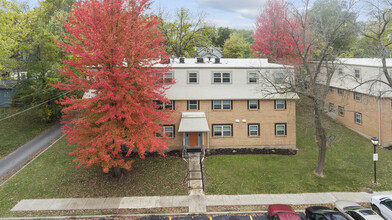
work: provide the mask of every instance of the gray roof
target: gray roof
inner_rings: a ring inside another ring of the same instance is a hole
[[[350,65],[365,66],[378,67],[382,67],[382,63],[380,58],[341,58],[336,61],[346,65]],[[387,58],[389,59],[386,59],[386,64],[388,68],[392,68],[392,60],[391,58]]]
[[[185,63],[180,63],[178,58],[174,58],[174,63],[171,59],[171,66],[173,69],[180,68],[189,68],[200,69],[204,68],[213,69],[250,69],[283,68],[294,68],[291,66],[287,66],[279,64],[273,63],[269,63],[267,59],[254,58],[252,59],[244,59],[224,58],[220,59],[220,63],[215,63],[214,59],[209,60],[206,58],[204,59],[204,63],[197,63],[197,58],[184,58]],[[158,67],[161,65],[155,65]]]

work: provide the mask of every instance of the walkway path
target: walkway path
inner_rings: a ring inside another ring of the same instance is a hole
[[[57,140],[62,134],[61,124],[57,124],[20,147],[10,154],[0,160],[0,178],[6,175],[13,170],[17,170],[34,155],[42,149],[42,150],[46,148],[50,145],[52,141]]]
[[[38,199],[22,200],[10,211],[23,211],[64,210],[82,210],[105,209],[130,209],[153,208],[188,207],[189,213],[206,213],[206,207],[213,206],[229,206],[252,205],[286,204],[297,205],[330,204],[337,200],[348,200],[360,203],[365,203],[370,202],[371,197],[377,194],[392,194],[392,191],[371,194],[363,192],[337,192],[315,193],[289,194],[265,194],[243,195],[201,195],[179,196],[164,196],[142,197],[101,198],[79,198],[57,199]]]

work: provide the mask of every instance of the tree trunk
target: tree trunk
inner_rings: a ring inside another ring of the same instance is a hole
[[[118,166],[111,168],[111,172],[113,177],[115,177],[119,179],[122,177],[123,173],[123,169]]]
[[[320,104],[315,101],[314,104],[314,118],[316,133],[316,137],[318,148],[318,161],[316,170],[314,171],[316,175],[320,177],[324,177],[324,171],[323,173],[326,163],[326,150],[327,146],[326,133],[324,128],[322,125],[321,116],[322,118],[322,108],[323,108]]]

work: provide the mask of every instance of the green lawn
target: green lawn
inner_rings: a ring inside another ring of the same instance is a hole
[[[12,152],[16,149],[42,132],[54,124],[55,123],[47,123],[42,121],[37,115],[35,110],[30,110],[8,119],[0,121],[0,159],[5,156]],[[0,108],[0,119],[21,111],[23,109],[13,108]]]
[[[373,177],[373,165],[372,156],[373,148],[370,141],[348,129],[327,119],[324,121],[330,135],[335,136],[333,146],[329,147],[327,153],[327,163],[325,171],[326,178],[318,178],[312,173],[316,167],[318,153],[314,135],[314,131],[308,120],[307,113],[299,102],[297,113],[297,148],[300,148],[296,156],[269,155],[227,155],[209,156],[204,162],[206,181],[206,194],[244,194],[267,193],[293,193],[339,191],[361,191],[364,187],[379,191],[392,189],[392,151],[378,148],[379,158],[377,165],[378,182],[382,185],[376,187],[371,184]]]
[[[82,197],[112,197],[135,196],[176,195],[187,195],[186,180],[186,166],[184,161],[178,157],[152,157],[144,159],[138,159],[133,165],[133,170],[129,171],[124,177],[119,180],[113,177],[109,174],[105,174],[98,168],[75,168],[75,164],[72,161],[74,157],[67,154],[76,147],[74,146],[69,146],[66,139],[62,139],[52,147],[0,188],[0,217],[19,216],[28,215],[28,213],[12,213],[8,211],[22,199],[59,198]]]

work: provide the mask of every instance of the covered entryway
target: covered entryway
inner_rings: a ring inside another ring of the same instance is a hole
[[[185,154],[188,152],[202,152],[203,155],[205,151],[205,145],[209,146],[208,145],[208,135],[209,129],[205,114],[204,112],[182,112],[181,122],[180,123],[178,132],[183,133],[183,153]]]

